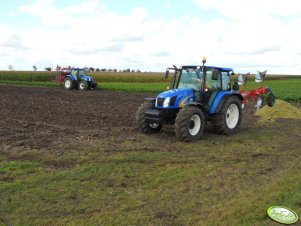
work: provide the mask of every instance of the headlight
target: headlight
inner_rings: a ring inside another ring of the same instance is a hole
[[[170,102],[170,97],[168,97],[164,100],[163,105],[163,107],[168,107]]]

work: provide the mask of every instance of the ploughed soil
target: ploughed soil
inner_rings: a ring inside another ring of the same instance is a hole
[[[0,151],[7,150],[13,148],[54,149],[65,150],[106,141],[117,143],[129,139],[138,135],[135,123],[135,114],[137,109],[143,102],[144,98],[154,96],[153,94],[105,91],[100,90],[94,91],[82,91],[74,90],[70,91],[62,89],[41,87],[27,87],[8,85],[0,85],[0,115],[1,119],[0,124]],[[251,103],[252,106],[244,110],[243,125],[245,129],[253,125],[259,117],[254,115],[255,109]],[[157,137],[163,135],[176,140],[173,126],[166,126]]]
[[[45,148],[49,149],[61,147],[66,148],[99,140],[108,139],[121,140],[136,133],[135,124],[135,113],[138,107],[143,101],[146,95],[141,93],[112,92],[108,91],[88,91],[82,92],[78,90],[67,91],[69,90],[37,87],[24,87],[18,86],[0,85],[0,115],[1,119],[0,124],[0,148],[3,149],[13,146],[36,148]]]

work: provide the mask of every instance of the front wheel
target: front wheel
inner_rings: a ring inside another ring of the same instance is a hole
[[[97,90],[97,83],[93,83],[90,85],[90,89],[95,90]]]
[[[82,80],[81,80],[78,85],[79,90],[87,90],[89,87],[88,83],[86,81]]]
[[[204,129],[205,122],[204,115],[203,111],[199,108],[195,106],[187,106],[180,110],[176,118],[175,123],[175,130],[176,134],[180,140],[186,141],[194,141],[200,139],[203,133]]]
[[[215,131],[219,133],[229,135],[227,134],[232,134],[236,133],[239,129],[241,124],[242,114],[241,105],[241,101],[235,96],[229,96],[226,100],[220,112],[213,116],[212,120],[212,124]]]
[[[162,124],[156,123],[149,123],[145,121],[145,113],[147,110],[152,108],[152,104],[148,103],[143,103],[138,109],[136,113],[136,122],[138,129],[140,132],[145,134],[156,133],[160,131],[162,127]]]

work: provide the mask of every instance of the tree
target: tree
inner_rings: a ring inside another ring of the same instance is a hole
[[[96,68],[96,72],[100,72],[100,69],[98,68]]]
[[[9,65],[8,68],[10,71],[14,70],[13,65]]]
[[[89,71],[93,71],[94,73],[95,70],[92,66],[91,68],[90,66]]]
[[[38,66],[34,65],[32,66],[34,71],[37,71],[37,67]]]
[[[45,70],[48,71],[52,71],[52,68],[50,67],[45,67]]]

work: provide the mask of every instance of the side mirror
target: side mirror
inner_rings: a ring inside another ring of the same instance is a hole
[[[165,73],[165,78],[168,78],[169,74],[169,69],[167,69]]]
[[[219,70],[214,69],[212,72],[212,80],[218,80],[220,72],[219,71]]]

